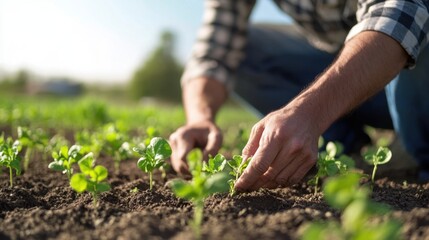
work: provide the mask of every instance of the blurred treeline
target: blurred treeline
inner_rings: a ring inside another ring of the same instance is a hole
[[[67,77],[53,77],[45,80],[28,70],[21,70],[17,72],[5,74],[0,72],[0,92],[16,94],[33,94],[56,95],[79,95],[83,93],[91,93],[109,95],[115,98],[120,98],[136,100],[147,99],[151,99],[158,101],[178,103],[181,99],[180,78],[183,70],[183,66],[176,58],[174,53],[175,51],[176,35],[171,31],[164,31],[161,35],[158,44],[151,53],[134,72],[128,81],[126,86],[94,84],[87,83],[83,84]],[[53,82],[63,82],[59,84]]]

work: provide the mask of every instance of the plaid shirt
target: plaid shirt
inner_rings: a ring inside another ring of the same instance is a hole
[[[388,0],[384,1],[378,0],[274,0],[278,7],[290,16],[305,30],[308,37],[315,47],[329,51],[336,51],[348,40],[367,29],[384,33],[398,41],[410,56],[407,67],[412,67],[415,63],[420,51],[425,47],[429,40],[429,0]],[[249,16],[257,0],[206,0],[203,24],[198,34],[197,40],[193,48],[192,55],[186,66],[182,79],[182,84],[197,77],[206,76],[226,84],[231,72],[237,68],[244,56],[244,47],[246,43],[246,34]]]

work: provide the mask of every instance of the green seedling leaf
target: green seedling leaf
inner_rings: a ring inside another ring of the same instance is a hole
[[[227,167],[227,162],[226,158],[222,155],[221,154],[217,154],[214,158],[210,157],[208,161],[207,162],[203,162],[202,170],[211,174],[213,174],[224,171],[225,167],[226,165]]]
[[[196,238],[200,238],[200,227],[203,217],[204,200],[209,196],[216,193],[228,191],[229,187],[228,183],[229,175],[225,172],[220,172],[213,174],[203,171],[203,155],[200,149],[193,149],[187,156],[188,163],[192,176],[192,180],[188,182],[181,180],[176,180],[171,182],[171,187],[176,196],[189,200],[194,204],[194,214],[193,225]],[[219,155],[218,160],[222,158]],[[215,166],[213,162],[212,166]]]
[[[58,152],[54,152],[53,151],[52,156],[54,160],[53,162],[49,163],[48,168],[53,170],[56,171],[60,171],[64,174],[66,174],[69,179],[73,173],[73,165],[80,161],[84,156],[83,157],[82,147],[78,145],[72,145],[69,150],[68,146],[62,146]]]
[[[25,156],[24,157],[24,162],[23,166],[24,170],[27,170],[33,151],[38,150],[36,151],[44,152],[44,150],[48,144],[49,140],[47,134],[41,129],[30,130],[30,129],[23,127],[19,126],[17,129],[18,139],[21,143],[22,146],[26,148]]]
[[[343,154],[342,155],[343,147],[340,143],[336,142],[328,142],[326,146],[326,151],[319,153],[318,159],[316,165],[318,170],[316,174],[313,178],[308,181],[308,184],[315,185],[315,189],[314,193],[316,194],[318,191],[319,179],[322,178],[339,174],[345,174],[349,169],[354,167],[354,161],[349,157]]]
[[[85,192],[83,191],[87,190],[88,183],[86,178],[84,174],[82,174],[78,173],[80,174],[75,174],[71,177],[70,182],[71,187],[77,192],[80,193]]]
[[[21,146],[19,141],[13,141],[13,139],[9,137],[6,140],[2,134],[0,137],[0,166],[8,168],[9,170],[10,187],[13,187],[13,170],[15,170],[15,175],[20,175],[21,173],[21,158],[18,156],[21,149]]]
[[[392,153],[389,148],[385,147],[379,147],[375,152],[374,149],[370,149],[364,154],[364,158],[369,164],[374,165],[371,180],[373,184],[375,181],[375,176],[377,169],[378,165],[385,164],[390,161],[392,157]]]
[[[159,137],[154,137],[150,142],[148,146],[144,148],[142,147],[134,147],[133,150],[142,156],[137,160],[137,166],[144,172],[149,173],[150,190],[152,190],[153,183],[152,178],[153,170],[162,168],[163,170],[166,166],[165,160],[171,156],[172,151],[170,146],[168,142],[164,139]]]
[[[353,239],[357,240],[376,239],[401,239],[401,226],[396,220],[385,218],[380,218],[380,215],[389,214],[390,210],[386,205],[372,201],[370,196],[368,187],[360,185],[360,180],[363,175],[358,173],[349,173],[336,176],[328,179],[325,184],[323,190],[325,199],[329,205],[341,211],[341,221],[339,225],[336,221],[330,221],[308,225],[302,228],[302,239]],[[388,219],[383,222],[374,221],[376,216],[379,219]]]
[[[107,178],[108,174],[107,169],[103,166],[99,165],[93,166],[95,161],[91,152],[86,155],[81,159],[78,163],[80,169],[82,173],[77,173],[72,176],[70,180],[70,185],[76,192],[81,193],[85,191],[90,192],[93,197],[94,204],[96,204],[99,194],[103,192],[111,190],[110,184],[106,182],[102,182]]]
[[[332,179],[328,179],[324,187],[324,197],[327,202],[332,206],[338,209],[343,209],[356,199],[361,198],[365,198],[368,196],[368,192],[366,190],[362,190],[356,191],[358,188],[361,175],[357,173],[349,173],[347,174],[338,176]]]
[[[206,182],[205,183],[204,188],[207,189],[207,195],[211,195],[215,193],[219,193],[228,192],[229,188],[228,180],[232,179],[231,178],[227,173],[223,172],[219,172],[214,174],[207,178]]]
[[[229,180],[228,181],[230,188],[229,192],[232,197],[235,193],[235,191],[234,187],[236,182],[248,166],[250,162],[251,158],[244,160],[243,161],[243,157],[239,155],[234,155],[232,160],[228,161],[228,165],[229,165],[231,169],[229,173],[233,178]]]
[[[110,191],[111,189],[111,188],[110,184],[106,183],[97,183],[96,186],[96,191],[99,192],[103,192]]]
[[[107,170],[104,166],[99,165],[94,168],[94,171],[97,177],[96,180],[98,181],[102,181],[106,179],[108,175],[108,171]]]

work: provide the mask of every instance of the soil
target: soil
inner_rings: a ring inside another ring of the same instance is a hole
[[[193,239],[193,233],[188,224],[193,215],[192,206],[189,202],[176,198],[160,175],[156,172],[154,189],[150,192],[147,180],[149,178],[137,168],[133,160],[121,162],[121,175],[110,174],[109,180],[113,190],[102,194],[95,206],[89,193],[77,194],[70,187],[66,176],[48,169],[46,161],[32,161],[28,172],[14,178],[14,188],[9,188],[9,179],[6,171],[0,175],[0,239],[124,239]],[[270,190],[264,189],[249,193],[242,193],[233,197],[223,194],[218,194],[205,200],[204,221],[202,227],[202,239],[299,239],[299,227],[307,222],[330,219],[339,219],[339,213],[323,202],[322,194],[313,194],[313,187],[304,183],[289,187]],[[393,217],[403,221],[403,234],[405,239],[429,239],[429,183],[423,184],[396,182],[385,178],[377,180],[372,197],[375,201],[389,204],[393,210]],[[108,166],[109,173],[114,173],[110,159],[101,157],[96,162]],[[177,178],[174,174],[169,174],[167,179]],[[137,192],[130,191],[137,188]]]

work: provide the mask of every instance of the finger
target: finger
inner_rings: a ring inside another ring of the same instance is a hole
[[[259,146],[260,139],[264,130],[264,127],[260,127],[260,125],[256,124],[252,129],[250,134],[249,139],[242,151],[243,161],[245,161],[250,157],[254,155],[257,150]]]
[[[216,129],[215,131],[211,131],[208,136],[207,143],[204,149],[204,155],[209,155],[209,154],[213,156],[217,153],[220,148],[222,144],[222,134]]]
[[[252,187],[268,169],[272,162],[275,158],[279,150],[277,145],[270,143],[272,144],[265,144],[258,149],[249,164],[249,165],[237,181],[234,187],[239,191],[250,190]],[[264,142],[270,142],[269,140]]]
[[[174,157],[172,160],[172,165],[174,170],[179,173],[184,174],[189,174],[189,170],[186,158],[188,153],[192,150],[194,146],[194,142],[191,138],[184,134],[177,134],[175,140],[175,145],[176,147]]]
[[[289,186],[297,183],[302,180],[302,179],[305,175],[311,168],[314,164],[315,161],[312,161],[310,156],[305,154],[299,157],[294,159],[287,168],[285,168],[276,176],[275,181],[278,184],[282,186]]]
[[[300,182],[306,175],[315,164],[316,163],[316,159],[303,159],[296,169],[289,178],[288,183],[290,185],[292,185]]]
[[[262,187],[267,188],[272,188],[277,187],[276,179],[279,173],[285,169],[285,168],[289,168],[291,163],[293,162],[296,157],[297,153],[292,156],[284,156],[288,154],[283,153],[286,151],[284,147],[278,155],[277,155],[275,159],[271,165],[268,169],[252,187],[252,190],[256,190]],[[276,186],[270,187],[268,186],[274,185],[270,183],[275,183]]]

